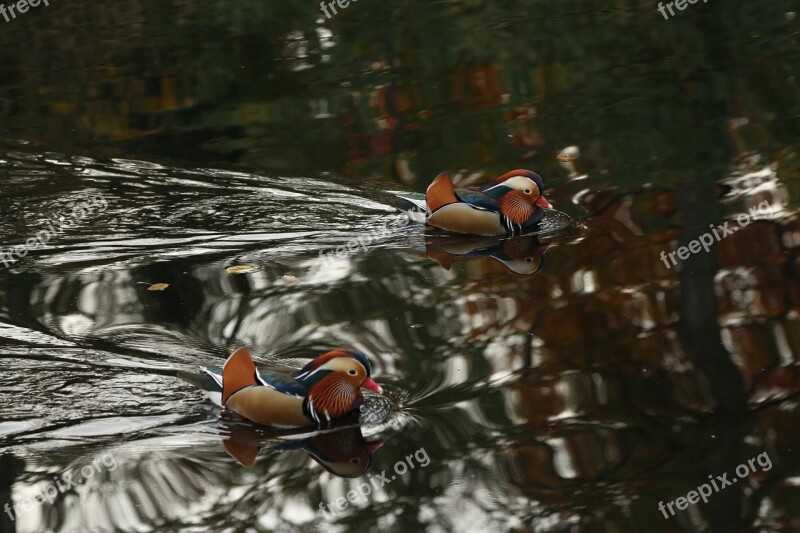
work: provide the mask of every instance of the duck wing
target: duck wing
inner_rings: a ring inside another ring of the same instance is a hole
[[[257,372],[257,376],[259,383],[267,387],[272,388],[280,392],[294,396],[301,396],[305,397],[308,393],[308,389],[300,382],[289,375],[270,370],[263,369]]]
[[[481,191],[469,189],[455,189],[453,192],[460,201],[478,209],[488,210],[499,213],[500,211],[500,206],[497,200]]]
[[[256,374],[259,384],[295,396],[305,396],[308,392],[306,387],[287,373],[293,369],[273,369],[259,369]],[[214,365],[200,366],[202,373],[181,371],[177,372],[178,377],[191,384],[209,393],[222,393],[222,368]]]

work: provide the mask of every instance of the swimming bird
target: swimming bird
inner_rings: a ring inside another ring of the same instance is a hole
[[[178,372],[179,377],[206,391],[215,403],[257,424],[282,427],[301,427],[316,424],[325,424],[359,411],[364,403],[361,387],[380,393],[384,390],[370,378],[371,364],[367,356],[356,350],[336,349],[319,356],[301,369],[290,374],[275,370],[257,370],[248,347],[240,347],[228,358],[221,370],[216,367],[201,367],[203,374],[184,372]]]
[[[428,188],[426,194],[428,214],[427,224],[452,232],[485,235],[497,235],[521,233],[523,229],[539,222],[544,214],[543,208],[552,207],[543,195],[543,182],[539,174],[526,170],[515,170],[502,175],[491,184],[478,191],[470,189],[456,189],[446,174],[439,175]]]
[[[540,175],[530,170],[519,169],[504,174],[488,185],[478,190],[463,188],[455,188],[447,173],[440,174],[427,189],[423,203],[417,194],[400,195],[400,202],[395,202],[395,206],[407,210],[425,212],[425,221],[428,225],[451,232],[489,236],[520,234],[541,221],[544,215],[544,209],[553,207],[543,195],[544,185]]]

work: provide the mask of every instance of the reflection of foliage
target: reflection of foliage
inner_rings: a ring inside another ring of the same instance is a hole
[[[797,70],[797,44],[789,37],[791,1],[762,1],[732,8],[707,4],[666,23],[650,5],[604,4],[602,11],[572,2],[527,2],[523,0],[419,3],[406,0],[356,3],[327,21],[316,2],[207,1],[195,3],[151,0],[109,4],[78,1],[31,13],[4,28],[0,61],[4,83],[0,96],[16,102],[11,122],[18,125],[37,125],[55,135],[75,131],[81,139],[156,141],[162,151],[179,151],[186,141],[217,154],[298,172],[392,173],[395,158],[410,159],[422,182],[446,166],[508,168],[528,153],[538,165],[550,164],[555,148],[571,142],[582,145],[595,165],[624,162],[616,176],[630,180],[642,179],[638,171],[655,157],[677,165],[688,150],[696,157],[726,157],[719,139],[723,120],[744,115],[754,122],[746,133],[765,142],[789,131],[798,106],[797,89],[785,84]],[[8,44],[30,35],[24,55]],[[741,40],[758,28],[759,37]]]
[[[733,155],[725,123],[736,118],[740,145],[765,153],[796,135],[798,48],[785,15],[794,6],[787,0],[751,2],[745,6],[702,5],[666,23],[649,3],[602,3],[458,0],[434,2],[363,0],[326,22],[313,1],[138,1],[103,3],[75,0],[27,15],[4,27],[0,42],[0,102],[13,102],[3,127],[29,128],[85,143],[128,142],[137,149],[194,153],[198,146],[218,156],[300,173],[392,174],[396,160],[408,160],[421,181],[445,167],[507,168],[533,157],[536,164],[550,164],[555,147],[578,143],[588,164],[604,169],[614,165],[614,179],[630,184],[652,183],[654,160],[665,176],[677,168],[716,168]],[[488,284],[477,271],[471,284],[399,255],[352,259],[357,276],[316,283],[316,272],[297,269],[302,286],[279,261],[255,275],[230,276],[216,260],[233,249],[217,248],[191,265],[149,261],[168,245],[160,241],[126,252],[140,255],[124,268],[65,274],[49,270],[34,289],[19,282],[0,298],[32,324],[69,338],[84,323],[83,339],[148,350],[158,337],[160,357],[193,366],[201,342],[217,347],[244,340],[279,354],[307,355],[332,342],[368,347],[410,392],[408,410],[418,418],[379,453],[376,469],[386,468],[424,442],[433,465],[389,487],[387,502],[375,501],[342,520],[352,526],[384,525],[389,518],[413,531],[426,524],[451,524],[455,502],[478,507],[502,524],[518,517],[629,524],[632,507],[643,524],[661,523],[652,501],[684,490],[686,472],[698,479],[722,469],[708,466],[733,441],[782,451],[797,443],[795,403],[749,415],[721,447],[706,414],[713,403],[706,381],[675,338],[678,292],[655,258],[672,238],[652,207],[677,204],[669,188],[616,195],[601,191],[593,175],[593,202],[610,197],[608,211],[598,208],[580,242],[564,242],[547,271],[527,282],[501,277]],[[229,199],[221,188],[254,187],[253,182],[208,175],[194,203],[130,192],[149,177],[170,188],[170,178],[199,176],[149,168],[119,179],[133,215],[113,222],[119,234],[142,236],[200,227],[207,231],[244,230],[238,212],[249,213],[248,229],[318,229],[328,213],[316,204],[304,220],[284,198]],[[722,245],[724,280],[747,267],[759,275],[742,275],[749,290],[784,307],[752,309],[720,284],[722,307],[791,332],[796,301],[795,250],[783,245],[796,237],[790,220],[751,228],[758,247],[732,240]],[[127,373],[115,372],[96,384],[47,372],[38,384],[46,391],[79,386],[92,390],[67,406],[63,396],[43,395],[36,414],[51,425],[73,423],[88,413],[131,420],[144,411],[181,410],[184,392],[162,381],[139,384],[143,404],[135,403]],[[250,489],[243,498],[214,505],[205,520],[222,528],[282,509],[309,494],[313,512],[325,486],[337,487],[311,464],[276,458],[262,462],[256,478],[207,478],[229,490]],[[748,380],[777,365],[760,324],[726,326]],[[797,472],[789,455],[746,503],[754,519],[759,502],[771,503],[776,524],[793,508],[784,481]],[[536,349],[539,367],[521,370],[499,386],[487,377],[516,369],[535,335],[545,345]],[[343,225],[354,225],[353,204],[335,204],[313,183],[298,202],[305,210],[313,198],[346,213]],[[180,299],[144,300],[135,280],[163,280]],[[5,391],[24,392],[14,378],[31,369],[30,352],[7,351],[22,366],[3,373]],[[785,375],[768,374],[761,391],[792,393],[797,375],[789,365]],[[185,446],[158,467],[180,480],[180,456]],[[80,299],[84,321],[61,323]],[[193,247],[189,239],[169,244],[178,258]],[[565,477],[552,466],[564,457],[574,471]],[[97,174],[119,175],[121,170],[106,163]],[[525,330],[542,309],[542,327]],[[186,460],[202,474],[205,464],[191,457]],[[286,256],[301,255],[297,243]],[[422,327],[408,328],[408,316]],[[16,404],[3,407],[18,416]]]

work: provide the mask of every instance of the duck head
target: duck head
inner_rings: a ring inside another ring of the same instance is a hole
[[[544,266],[544,256],[550,245],[548,244],[541,244],[535,236],[523,236],[505,240],[497,253],[493,254],[492,257],[504,264],[512,273],[524,275],[534,274],[540,272]]]
[[[356,350],[338,349],[326,353],[316,358],[297,373],[294,378],[308,389],[308,394],[304,402],[304,410],[307,416],[318,423],[325,422],[347,415],[364,405],[361,387],[380,393],[384,390],[370,377],[371,365],[368,358],[362,353]]]
[[[536,217],[540,208],[553,208],[543,194],[544,187],[542,178],[536,173],[528,170],[520,169],[506,173],[495,180],[494,184],[482,189],[484,193],[499,201],[501,214],[514,224],[523,226]]]
[[[369,470],[372,464],[372,457],[376,450],[384,444],[382,440],[368,442],[363,436],[360,427],[318,435],[310,439],[304,450],[319,464],[329,472],[337,476],[347,478],[355,478],[361,476]]]

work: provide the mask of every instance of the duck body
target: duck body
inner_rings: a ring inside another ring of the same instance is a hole
[[[179,372],[179,377],[205,390],[215,403],[257,424],[282,427],[299,427],[327,423],[358,411],[363,404],[362,387],[378,392],[383,391],[370,377],[371,365],[366,356],[354,350],[337,349],[319,356],[300,370],[290,373],[273,370],[256,370],[249,348],[238,348],[221,367],[201,367],[203,374]]]
[[[449,232],[487,236],[514,235],[523,233],[540,222],[544,215],[544,209],[552,207],[543,195],[543,179],[535,172],[520,169],[506,173],[488,185],[480,189],[455,188],[447,174],[441,174],[431,183],[426,192],[424,202],[414,195],[402,196],[402,208],[426,212],[425,222],[429,225]]]

